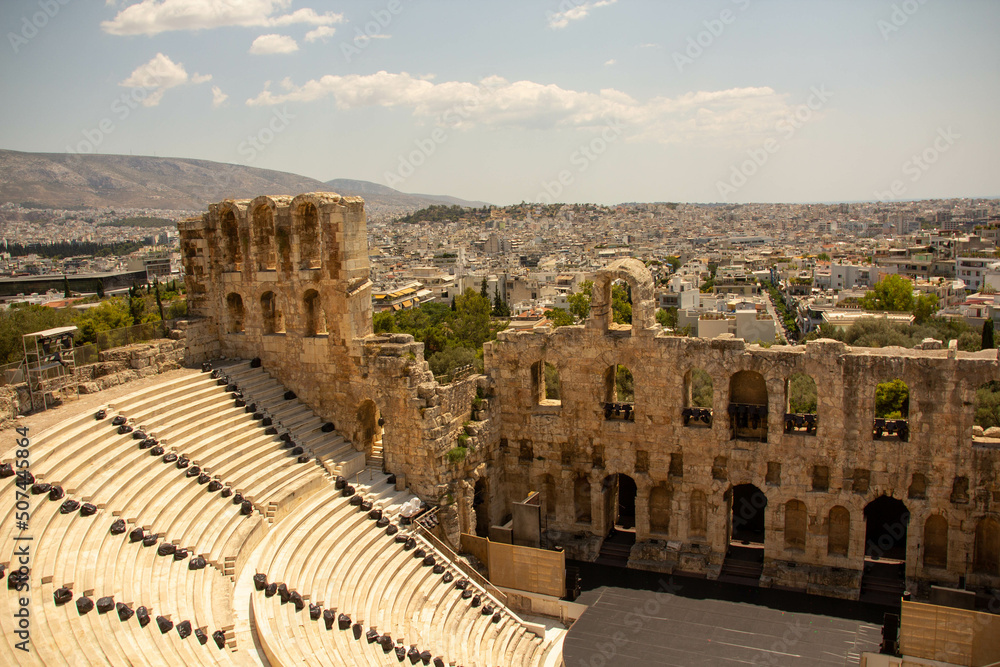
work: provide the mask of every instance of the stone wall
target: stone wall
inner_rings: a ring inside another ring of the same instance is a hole
[[[116,348],[100,352],[98,362],[77,368],[72,382],[64,390],[70,393],[92,394],[112,387],[180,368],[185,355],[185,342],[184,337],[186,321],[176,323],[176,329],[171,332],[171,339],[158,340]],[[33,408],[26,383],[0,386],[0,429],[8,427],[16,416],[28,414]],[[38,395],[34,409],[41,409],[41,401]]]
[[[535,490],[542,494],[546,543],[563,545],[568,556],[593,560],[619,512],[617,498],[634,482],[635,545],[631,561],[637,568],[718,575],[735,531],[743,530],[747,505],[763,507],[763,585],[783,585],[829,595],[856,597],[866,552],[866,517],[888,497],[899,501],[901,525],[873,526],[871,551],[900,549],[911,589],[933,582],[956,585],[963,576],[971,586],[1000,585],[1000,519],[992,504],[1000,492],[995,472],[1000,443],[972,439],[976,388],[1000,377],[997,352],[960,353],[955,349],[854,349],[827,339],[796,347],[760,347],[726,335],[712,340],[669,336],[655,322],[652,278],[640,261],[618,260],[596,277],[590,318],[581,326],[503,333],[485,347],[485,374],[440,386],[428,369],[422,344],[405,334],[374,335],[363,200],[326,193],[220,202],[199,219],[180,223],[189,299],[188,364],[220,356],[262,359],[264,367],[365,452],[381,432],[385,465],[425,501],[441,506],[442,534],[456,546],[460,532],[505,522],[513,504]],[[899,378],[909,386],[908,438],[874,436],[876,385]],[[818,387],[815,430],[786,426],[789,378],[806,373]],[[629,283],[633,302],[633,327],[612,323],[611,286],[616,279]],[[691,412],[694,369],[708,373],[713,385],[709,411]],[[560,401],[545,400],[541,384],[545,362],[555,365],[562,381]],[[629,368],[634,382],[634,402],[616,396],[614,368]]]
[[[973,584],[995,584],[998,577],[972,573],[976,522],[994,513],[993,498],[1000,490],[994,475],[1000,450],[971,438],[977,387],[1000,376],[996,351],[968,354],[954,350],[854,349],[827,339],[796,347],[762,347],[729,337],[707,340],[667,336],[655,326],[616,327],[598,310],[584,326],[563,327],[554,331],[504,332],[486,348],[486,364],[499,406],[498,468],[506,473],[506,503],[549,488],[555,510],[546,521],[550,539],[583,556],[612,527],[615,474],[627,475],[637,483],[635,564],[649,569],[693,571],[716,575],[727,550],[734,518],[733,488],[753,484],[766,497],[764,582],[855,598],[866,547],[866,505],[883,495],[902,500],[909,514],[905,572],[912,585],[927,581],[954,584],[966,573]],[[909,387],[909,440],[873,436],[875,390],[880,381],[903,379]],[[818,384],[818,427],[814,434],[785,430],[787,380],[795,373],[809,374]],[[629,368],[635,378],[634,421],[606,417],[606,370],[618,363]],[[687,377],[696,367],[708,372],[714,385],[711,426],[684,423],[682,412],[688,405]],[[925,567],[924,525],[931,514],[941,514],[947,523],[947,567]],[[768,412],[752,439],[730,425],[730,402],[757,404],[763,390]],[[558,367],[562,390],[560,404],[539,400],[531,365],[545,361]],[[846,508],[850,518],[847,555],[832,554],[829,540],[830,514],[834,507]],[[589,483],[590,521],[579,521],[578,479]],[[658,510],[658,526],[651,526],[650,497],[659,485]],[[652,284],[633,263],[631,278],[643,289]],[[622,267],[612,267],[594,288],[620,276]],[[702,497],[707,501],[704,528],[696,517]],[[786,536],[786,517],[792,530],[804,535]],[[644,311],[633,321],[650,322]]]

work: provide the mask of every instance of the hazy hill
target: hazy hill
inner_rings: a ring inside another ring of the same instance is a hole
[[[102,207],[147,208],[170,210],[200,210],[210,203],[229,198],[253,197],[263,194],[295,194],[314,191],[333,191],[343,195],[358,194],[376,208],[384,206],[389,210],[414,210],[436,202],[483,206],[482,202],[466,202],[454,198],[423,195],[409,195],[375,183],[340,179],[326,183],[296,174],[204,160],[143,156],[107,155],[73,155],[0,150],[0,202],[29,203],[53,208],[70,207]]]

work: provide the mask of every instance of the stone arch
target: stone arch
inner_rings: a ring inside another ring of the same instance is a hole
[[[630,529],[635,527],[636,519],[637,484],[631,476],[622,473],[608,475],[603,481],[602,488],[605,504],[605,513],[607,517],[607,528],[618,527]]]
[[[237,272],[242,270],[243,264],[243,243],[241,237],[241,227],[242,213],[237,205],[232,202],[225,202],[219,210],[220,222],[220,247],[222,251],[222,272]]]
[[[923,563],[925,567],[946,568],[948,555],[948,536],[949,528],[947,519],[942,514],[932,514],[927,517],[924,526],[924,533],[923,540],[924,544]]]
[[[275,227],[275,216],[276,206],[274,201],[269,197],[263,196],[253,200],[250,205],[250,225],[253,253],[255,259],[257,271],[264,271],[277,270],[277,251]]]
[[[283,207],[277,211],[274,227],[274,244],[276,256],[276,265],[279,272],[289,275],[293,273],[294,265],[292,254],[292,227],[289,207]]]
[[[984,516],[977,522],[975,533],[973,568],[974,572],[983,574],[996,575],[1000,574],[1000,523],[993,516]]]
[[[242,333],[244,329],[245,311],[242,296],[237,293],[233,292],[228,294],[226,298],[227,318],[226,329],[228,333]]]
[[[685,398],[685,405],[688,407],[695,407],[711,409],[713,405],[714,393],[713,383],[711,375],[703,369],[699,368],[692,368],[686,373],[684,378]]]
[[[591,484],[589,479],[584,474],[578,474],[574,482],[574,509],[575,519],[577,523],[592,523],[592,511]]]
[[[828,515],[828,555],[839,556],[848,556],[850,539],[850,529],[851,519],[850,510],[840,505],[831,508]]]
[[[785,410],[786,414],[785,425],[785,432],[797,432],[812,435],[816,432],[818,412],[818,393],[816,381],[810,374],[798,372],[789,376],[785,382]]]
[[[660,482],[650,490],[648,502],[649,514],[649,524],[651,532],[666,534],[669,533],[672,503],[672,491],[669,485],[665,482]]]
[[[1000,427],[1000,382],[994,380],[983,383],[976,390],[976,397],[974,417],[973,438],[977,440],[987,440],[986,429]],[[990,433],[989,440],[993,441],[997,440],[996,431]]]
[[[695,489],[690,493],[689,523],[689,537],[705,537],[707,533],[707,501],[705,493],[701,490]]]
[[[729,387],[729,413],[732,438],[759,439],[766,442],[768,426],[767,420],[768,412],[768,391],[766,381],[760,372],[749,370],[735,372],[730,378]]]
[[[907,551],[909,512],[903,502],[891,496],[881,494],[863,508],[866,522],[865,543],[865,556],[874,558],[905,561]]]
[[[284,317],[278,306],[277,297],[273,291],[267,291],[262,294],[260,301],[262,316],[262,320],[263,332],[265,335],[285,333]]]
[[[308,337],[313,337],[327,334],[327,329],[326,320],[321,298],[319,292],[314,289],[308,289],[303,296],[304,328],[304,335]]]
[[[634,333],[652,331],[655,324],[655,304],[652,275],[641,261],[631,258],[616,261],[597,272],[594,280],[590,313],[586,326],[608,332],[612,323],[611,286],[617,280],[625,280],[632,292],[632,329]]]
[[[808,513],[805,503],[796,499],[791,499],[785,505],[784,530],[785,550],[805,550],[808,521]]]
[[[307,195],[300,195],[293,200],[291,204],[293,234],[298,246],[298,266],[299,270],[317,269],[321,267],[322,245],[320,222],[320,202],[314,198]]]

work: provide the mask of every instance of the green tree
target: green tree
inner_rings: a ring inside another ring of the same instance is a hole
[[[102,279],[98,279],[96,290],[96,295],[99,299],[103,299],[105,296],[105,289],[104,284]]]
[[[546,314],[548,319],[554,328],[575,324],[575,320],[572,314],[562,308],[551,308]]]
[[[0,311],[0,364],[12,363],[19,360],[23,357],[23,346],[22,337],[26,334],[71,324],[73,315],[69,309],[57,309],[34,304],[16,303],[4,310]]]
[[[127,301],[121,298],[113,298],[102,302],[98,305],[85,311],[77,320],[76,324],[80,330],[81,343],[96,343],[98,333],[133,325],[133,317]]]
[[[802,373],[792,374],[789,380],[788,390],[789,394],[789,411],[792,413],[805,414],[816,412],[818,401],[816,383],[809,375]]]
[[[558,371],[554,365],[549,363],[544,363],[545,398],[548,400],[561,400],[561,385]]]
[[[474,349],[463,347],[451,347],[431,355],[427,360],[430,370],[439,377],[449,374],[459,368],[474,364],[476,357],[476,353]]]
[[[706,371],[699,369],[692,369],[690,378],[691,382],[691,404],[693,407],[712,408],[713,396],[713,384],[711,378]]]
[[[896,419],[907,418],[909,393],[908,386],[901,379],[895,379],[891,381],[881,383],[876,387],[875,404],[875,416],[879,418]]]
[[[154,278],[155,299],[157,307],[160,320],[164,320],[164,310],[161,298],[160,290],[158,280]]]
[[[480,293],[483,298],[488,298],[488,285],[486,276],[484,275],[482,279]]]
[[[985,429],[992,427],[1000,427],[1000,382],[994,381],[990,381],[977,389],[977,403],[975,413],[975,424]]]
[[[616,401],[626,403],[634,403],[634,379],[632,374],[628,368],[619,364],[616,368],[615,382],[616,388]]]
[[[915,300],[912,311],[917,324],[923,324],[932,317],[937,310],[939,301],[937,296],[933,294],[921,294]]]
[[[511,313],[509,306],[501,297],[498,284],[497,284],[494,291],[493,306],[492,313],[493,317],[502,318],[509,318]]]
[[[678,271],[681,266],[681,259],[677,256],[670,255],[665,258],[666,263],[667,263],[672,267],[672,271],[674,272]]]
[[[659,309],[656,313],[656,319],[659,324],[666,328],[673,329],[677,327],[678,321],[678,309],[674,307],[663,309]]]
[[[68,276],[64,274],[64,298],[69,299],[71,296],[71,292],[69,283]]]
[[[589,314],[592,295],[593,281],[585,281],[579,285],[580,291],[567,297],[569,304],[571,313],[580,321],[586,320]]]
[[[913,288],[912,284],[908,279],[892,273],[876,283],[873,289],[867,293],[861,300],[862,307],[869,310],[888,311],[898,312],[911,311],[914,305]]]
[[[613,321],[618,324],[632,324],[632,306],[630,288],[619,284],[612,285],[612,307]]]
[[[831,261],[830,255],[822,251],[822,253],[817,254],[816,259],[820,261]]]
[[[392,311],[384,311],[379,313],[375,313],[373,319],[373,331],[376,333],[391,333],[396,330],[394,317]]]
[[[995,349],[994,336],[994,325],[992,319],[988,319],[983,323],[981,338],[981,349]]]
[[[465,293],[455,298],[456,316],[453,330],[459,344],[475,350],[481,348],[484,342],[490,338],[490,319],[491,307],[489,299],[477,293],[471,289],[467,289]]]

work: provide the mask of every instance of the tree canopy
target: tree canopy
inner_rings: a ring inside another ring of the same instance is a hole
[[[873,290],[867,292],[860,302],[863,308],[870,310],[888,311],[897,312],[909,311],[914,307],[913,284],[907,278],[891,273],[875,284]]]

